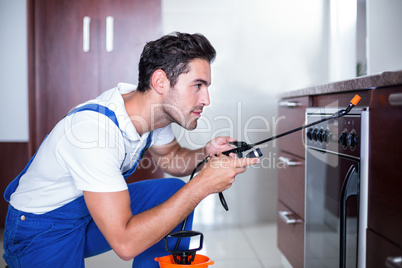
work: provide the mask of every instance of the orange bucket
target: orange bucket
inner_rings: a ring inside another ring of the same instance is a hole
[[[155,258],[155,261],[159,262],[159,264],[160,268],[172,268],[189,267],[206,268],[210,265],[214,265],[214,261],[210,260],[207,256],[196,254],[194,260],[190,265],[182,264],[176,264],[174,260],[173,255],[163,256],[165,257],[159,257]]]

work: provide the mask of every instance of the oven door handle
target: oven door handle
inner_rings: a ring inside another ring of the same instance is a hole
[[[342,187],[340,201],[341,202],[340,207],[340,263],[340,267],[342,268],[346,267],[346,215],[347,213],[346,208],[346,204],[349,197],[353,196],[357,196],[357,212],[359,208],[359,177],[358,168],[353,164],[349,169]]]

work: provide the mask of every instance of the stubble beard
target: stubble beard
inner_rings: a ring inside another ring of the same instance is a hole
[[[188,113],[189,112],[185,112],[179,107],[172,104],[164,104],[163,106],[163,110],[166,115],[167,115],[169,119],[168,119],[171,123],[175,123],[188,130],[194,130],[197,126],[197,122],[198,118],[194,117],[194,118],[191,117],[192,111]]]
[[[175,88],[171,88],[170,91],[171,92],[169,97],[162,105],[163,113],[167,116],[167,120],[171,123],[176,123],[182,127],[188,130],[194,130],[197,126],[197,122],[198,118],[191,115],[195,109],[194,108],[189,111],[183,107],[180,106],[180,101],[175,92]]]

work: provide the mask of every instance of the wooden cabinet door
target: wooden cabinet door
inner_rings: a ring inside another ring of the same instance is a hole
[[[33,25],[31,25],[33,33],[33,67],[29,74],[33,76],[34,84],[30,86],[30,129],[31,133],[30,142],[32,152],[36,150],[45,136],[64,115],[73,107],[81,102],[96,97],[99,92],[98,72],[99,58],[97,54],[97,44],[95,35],[90,35],[90,48],[89,52],[83,52],[83,16],[94,17],[96,13],[95,1],[81,0],[77,1],[65,0],[33,0],[32,9]],[[97,27],[96,22],[92,21],[90,25],[92,33]]]
[[[118,82],[137,83],[138,79],[138,64],[140,55],[146,42],[161,37],[161,0],[28,0],[29,42],[29,79],[30,131],[29,154],[33,155],[46,135],[70,109],[81,103],[94,98],[104,91],[116,86]],[[164,177],[161,169],[156,167],[149,153],[146,156],[151,164],[138,170],[126,181],[130,182],[145,179]],[[113,19],[113,25],[109,25],[113,36],[112,41],[113,49],[106,51],[106,20],[108,16]],[[85,24],[87,28],[88,47],[84,51],[84,38]],[[84,17],[90,23],[84,24]]]
[[[402,234],[401,230],[402,222],[402,197],[401,193],[402,185],[402,178],[400,169],[402,150],[402,142],[400,135],[402,128],[402,86],[394,86],[396,87],[381,88],[373,90],[373,97],[370,105],[369,112],[370,129],[369,132],[369,159],[368,208],[368,228],[375,232],[400,248],[402,248]],[[375,248],[375,244],[370,246]]]
[[[372,229],[367,229],[367,247],[366,260],[367,268],[390,267],[400,267],[400,258],[402,258],[402,248],[383,237],[379,234],[371,230]]]
[[[30,89],[30,148],[32,153],[36,150],[45,136],[54,126],[70,109],[78,104],[93,98],[102,92],[115,86],[120,82],[137,83],[139,57],[146,42],[159,37],[161,33],[161,0],[30,0],[30,29],[31,58],[33,63],[29,72],[31,84]],[[108,16],[113,17],[113,51],[106,52],[106,20]],[[84,28],[84,17],[90,19],[88,34],[89,45],[87,52],[83,50]]]
[[[281,251],[286,257],[293,267],[298,268],[304,267],[304,223],[303,219],[297,216],[291,209],[286,206],[280,201],[278,201],[277,206],[277,243],[278,247]],[[286,218],[284,220],[280,215],[280,213],[286,213],[284,217],[289,217],[295,221],[290,223]]]
[[[137,84],[138,80],[138,66],[140,55],[146,42],[159,38],[161,34],[161,5],[160,0],[101,0],[101,4],[99,7],[99,46],[100,64],[99,68],[101,91],[104,91],[117,85],[118,82],[124,82]],[[106,45],[107,36],[113,48],[108,51]],[[108,36],[105,31],[109,26],[110,31]],[[106,24],[109,17],[109,25]]]

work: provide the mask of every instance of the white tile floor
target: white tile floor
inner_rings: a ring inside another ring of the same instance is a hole
[[[215,263],[209,267],[218,268],[282,268],[282,257],[276,245],[276,224],[265,224],[244,228],[246,227],[231,228],[211,230],[205,230],[195,229],[203,233],[204,237],[204,245],[202,250],[196,253],[205,255],[215,262]],[[117,267],[115,268],[131,267],[131,262],[126,262],[119,259],[114,252],[109,252],[98,256],[86,259],[86,268]]]
[[[256,226],[206,230],[196,229],[204,234],[204,245],[202,250],[196,253],[207,256],[216,263],[208,267],[215,268],[280,268],[287,267],[287,264],[283,264],[284,260],[276,246],[276,224],[263,224]],[[87,268],[102,268],[111,267],[118,268],[131,267],[131,261],[126,262],[122,260],[112,251],[90,258],[86,259],[85,263]],[[5,261],[1,258],[0,263],[0,267],[5,267]]]

